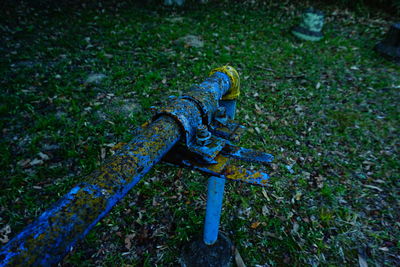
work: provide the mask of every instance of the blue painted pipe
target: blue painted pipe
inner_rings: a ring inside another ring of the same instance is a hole
[[[27,227],[0,250],[0,266],[11,265],[25,266],[36,265],[47,266],[58,263],[70,250],[79,239],[83,238],[98,221],[104,217],[119,200],[123,198],[126,194],[172,147],[180,138],[181,134],[178,124],[172,119],[164,116],[147,127],[142,129],[132,140],[119,151],[102,167],[87,177],[85,182],[78,184],[73,188],[49,209],[44,212],[38,219]]]
[[[195,97],[180,98],[173,101],[162,110],[147,127],[142,128],[132,140],[121,149],[100,168],[85,178],[83,182],[73,188],[50,208],[31,224],[0,249],[0,266],[39,266],[47,266],[57,264],[70,251],[72,247],[90,231],[140,180],[183,136],[188,141],[194,138],[195,131],[202,119],[209,117],[209,113],[216,109],[213,103],[217,104],[219,99],[228,91],[231,85],[229,76],[221,72],[217,72],[196,87]]]
[[[215,176],[211,176],[208,180],[208,188],[206,210],[205,224],[204,227],[203,240],[205,244],[210,245],[214,244],[217,241],[221,214],[222,210],[223,199],[225,183],[226,180]]]
[[[214,244],[218,238],[218,234],[223,201],[225,182],[227,180],[212,176],[208,179],[208,188],[207,197],[206,212],[205,223],[204,227],[203,240],[205,244],[210,245]],[[220,101],[220,105],[226,108],[226,114],[228,118],[233,119],[235,115],[236,107],[236,100],[223,100],[225,101]]]

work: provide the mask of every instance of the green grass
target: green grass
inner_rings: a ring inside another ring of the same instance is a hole
[[[240,142],[243,146],[266,151],[275,155],[275,163],[269,168],[272,178],[271,187],[264,189],[230,182],[226,190],[221,229],[233,240],[246,264],[272,266],[287,265],[356,266],[359,253],[365,254],[370,265],[396,266],[400,264],[399,221],[399,111],[400,67],[382,58],[371,49],[395,19],[382,14],[358,14],[332,7],[323,7],[328,16],[324,30],[325,38],[319,43],[300,42],[290,35],[290,26],[297,23],[303,4],[220,4],[174,9],[135,5],[122,2],[118,4],[89,5],[67,9],[33,9],[22,5],[1,16],[0,106],[2,137],[0,143],[0,187],[0,228],[11,226],[11,238],[86,175],[98,167],[111,152],[112,145],[130,139],[132,129],[148,120],[151,115],[150,106],[162,102],[169,95],[178,95],[195,83],[201,82],[212,68],[230,63],[240,72],[242,94],[239,100],[237,119],[249,127],[249,131]],[[206,191],[206,178],[190,171],[157,165],[63,261],[63,265],[113,265],[176,266],[181,247],[202,232]],[[205,41],[202,48],[185,47],[173,41],[189,34],[200,36]],[[91,72],[108,75],[99,85],[92,85],[83,83]],[[30,165],[34,159],[42,160],[40,164]],[[292,165],[293,175],[287,170],[286,165]],[[42,159],[39,153],[45,153],[49,159]],[[261,222],[257,228],[250,227],[255,222]]]

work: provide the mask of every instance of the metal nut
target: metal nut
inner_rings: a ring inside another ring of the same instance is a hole
[[[197,144],[201,145],[203,146],[208,144],[211,137],[211,133],[208,130],[207,126],[205,125],[201,125],[197,128],[196,135],[196,140]]]

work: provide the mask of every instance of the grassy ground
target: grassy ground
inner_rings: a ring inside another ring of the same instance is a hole
[[[371,49],[395,19],[378,14],[357,14],[333,7],[322,7],[327,14],[324,40],[317,43],[300,42],[289,34],[289,27],[296,23],[303,5],[296,0],[296,4],[212,4],[179,10],[137,6],[122,2],[116,5],[83,5],[78,8],[33,9],[22,5],[2,15],[0,51],[0,115],[1,136],[0,145],[0,224],[2,243],[11,238],[112,153],[111,147],[117,142],[129,140],[131,129],[149,119],[151,105],[161,102],[168,95],[177,95],[194,83],[200,83],[212,68],[229,63],[238,69],[242,79],[242,89],[237,118],[250,129],[241,142],[244,146],[271,152],[276,158],[271,168],[272,186],[266,189],[231,183],[227,186],[221,229],[233,240],[246,264],[267,266],[288,265],[354,266],[365,258],[371,266],[395,266],[400,264],[399,159],[399,135],[400,67],[383,59]],[[181,249],[192,237],[202,233],[206,178],[194,172],[158,165],[126,197],[65,259],[61,265],[115,265],[176,266]],[[189,34],[201,37],[205,47],[194,48],[175,41]],[[97,83],[86,82],[87,77],[93,73],[107,76]]]

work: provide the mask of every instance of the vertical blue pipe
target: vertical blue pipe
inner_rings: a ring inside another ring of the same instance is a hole
[[[212,176],[208,180],[208,188],[207,199],[206,214],[203,239],[205,244],[210,245],[214,244],[217,240],[221,213],[222,209],[223,196],[224,192],[225,180],[217,177]]]
[[[205,224],[204,229],[203,240],[205,244],[210,245],[214,244],[217,241],[222,207],[225,183],[225,179],[220,178],[212,176],[208,181],[208,188],[206,210]],[[220,106],[225,107],[227,116],[228,118],[233,119],[235,115],[236,105],[236,100],[227,100],[223,101],[220,101]]]

